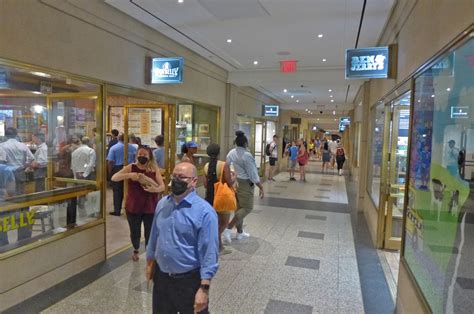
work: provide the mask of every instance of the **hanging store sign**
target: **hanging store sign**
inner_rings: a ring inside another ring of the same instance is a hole
[[[346,79],[357,78],[361,78],[365,79],[370,78],[387,78],[392,76],[391,69],[391,63],[393,62],[389,47],[377,47],[346,50],[346,60],[345,75]]]
[[[351,119],[350,121],[350,117],[341,117],[339,123],[339,132],[344,132],[346,128],[350,125]]]
[[[183,77],[183,67],[184,59],[181,57],[174,58],[147,58],[146,67],[146,84],[173,84],[182,83]]]
[[[278,117],[279,115],[279,106],[277,105],[263,105],[262,108],[262,115],[265,117]]]
[[[469,118],[469,107],[467,106],[452,106],[451,109],[451,118],[454,119],[465,119]]]

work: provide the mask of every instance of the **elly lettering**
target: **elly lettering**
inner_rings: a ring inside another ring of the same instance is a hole
[[[29,211],[25,212],[21,212],[17,214],[19,215],[13,214],[9,216],[5,216],[0,218],[0,231],[3,232],[7,232],[13,230],[15,230],[33,225],[35,221],[34,217],[35,213],[35,211]]]

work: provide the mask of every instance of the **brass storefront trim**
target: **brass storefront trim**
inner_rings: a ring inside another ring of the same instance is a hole
[[[100,218],[96,220],[83,225],[78,226],[72,229],[66,231],[35,242],[21,247],[4,253],[0,254],[0,261],[7,259],[12,257],[48,244],[65,238],[76,233],[86,230],[105,223],[104,218]]]
[[[400,256],[400,265],[404,266],[407,272],[408,276],[414,287],[414,289],[416,293],[419,300],[421,300],[422,306],[425,308],[426,312],[433,313],[431,308],[424,295],[410,267],[404,256]]]

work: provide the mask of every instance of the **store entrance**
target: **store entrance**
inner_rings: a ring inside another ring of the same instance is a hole
[[[168,182],[171,171],[175,163],[175,158],[171,158],[175,153],[175,146],[170,144],[176,142],[174,137],[175,131],[174,125],[170,121],[174,120],[173,114],[172,105],[164,104],[149,100],[142,100],[125,96],[117,95],[111,95],[107,97],[108,109],[108,143],[112,137],[111,131],[115,129],[124,134],[124,156],[129,156],[128,151],[129,144],[136,146],[141,145],[149,146],[153,152],[158,149],[163,150],[160,169],[165,183]],[[107,256],[111,256],[124,250],[131,246],[129,234],[129,228],[124,207],[127,194],[127,185],[125,181],[124,188],[124,198],[122,206],[122,216],[115,216],[107,215],[106,223],[107,251]],[[113,208],[113,191],[109,183],[106,193],[106,212],[111,212]],[[163,145],[159,147],[155,141],[157,135],[163,135]],[[128,164],[128,158],[124,158],[124,167]],[[142,232],[142,240],[144,240],[143,231]]]
[[[381,184],[380,213],[384,213],[381,218],[381,230],[383,234],[383,248],[393,250],[399,250],[401,245],[401,237],[403,217],[403,206],[405,195],[405,182],[407,170],[407,162],[408,142],[410,119],[410,92],[409,92],[386,105],[386,120],[384,148]]]

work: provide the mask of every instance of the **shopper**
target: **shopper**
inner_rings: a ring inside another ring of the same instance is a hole
[[[268,180],[271,181],[275,181],[273,177],[273,175],[278,158],[278,146],[277,142],[278,140],[278,136],[274,135],[272,141],[269,146],[269,154],[270,152],[269,161],[269,169]]]
[[[154,280],[153,293],[153,313],[209,313],[208,306],[211,281],[218,269],[218,220],[214,209],[205,200],[198,196],[195,190],[198,180],[196,167],[189,162],[183,162],[176,165],[173,171],[171,184],[172,194],[162,199],[157,205],[151,231],[150,240],[147,250],[146,280]]]
[[[181,161],[184,162],[188,162],[194,164],[195,164],[194,155],[196,153],[197,153],[198,144],[194,141],[189,141],[184,144],[184,149],[182,149],[183,155]]]
[[[331,156],[329,150],[329,145],[327,140],[324,140],[324,142],[322,146],[322,171],[323,173],[327,171],[329,167],[331,159]]]
[[[119,131],[116,129],[112,129],[111,131],[111,135],[112,135],[111,139],[108,144],[108,147],[107,152],[109,151],[111,147],[118,143],[118,141]]]
[[[321,142],[319,138],[317,138],[315,142],[315,149],[316,159],[319,160],[321,159]]]
[[[36,146],[36,150],[34,154],[35,159],[28,167],[26,171],[32,173],[32,176],[35,182],[35,192],[41,192],[45,191],[45,179],[47,176],[48,154],[48,148],[45,142],[45,134],[38,132],[32,135],[32,141]]]
[[[149,147],[142,146],[138,149],[135,163],[129,164],[111,177],[113,182],[121,182],[128,179],[128,190],[125,208],[130,230],[130,237],[134,250],[132,259],[138,262],[141,233],[141,227],[143,222],[145,237],[145,246],[148,245],[154,213],[159,199],[159,194],[165,190],[165,186],[152,152]]]
[[[162,135],[157,135],[154,140],[157,146],[157,147],[153,152],[155,160],[157,164],[160,168],[161,170],[165,169],[165,157],[164,140],[164,136]]]
[[[336,156],[337,168],[339,176],[341,176],[343,172],[343,166],[346,159],[345,155],[345,151],[340,141],[338,139],[338,146],[336,150]]]
[[[300,172],[300,181],[305,182],[306,182],[305,173],[305,167],[308,163],[309,155],[304,144],[303,138],[298,141],[299,147],[298,151],[297,158],[299,164]]]
[[[242,240],[248,238],[250,235],[243,230],[243,219],[253,210],[253,201],[255,185],[257,185],[259,189],[259,194],[260,198],[264,197],[263,185],[261,184],[255,160],[248,150],[248,140],[244,133],[240,130],[236,132],[236,137],[235,141],[236,147],[231,150],[227,155],[226,162],[234,165],[237,175],[237,179],[238,187],[237,192],[238,208],[232,220],[229,224],[227,229],[223,233],[223,238],[225,243],[231,243],[231,231],[235,226],[237,229],[237,240]]]
[[[296,181],[295,177],[294,177],[297,160],[298,152],[298,146],[296,145],[296,141],[292,141],[291,144],[292,145],[288,148],[289,160],[289,166],[290,181]]]
[[[95,180],[96,178],[95,172],[96,160],[96,153],[94,149],[90,147],[91,143],[89,138],[84,136],[81,140],[81,145],[71,153],[71,168],[73,175],[75,179],[90,180]]]
[[[218,157],[220,153],[220,145],[212,143],[207,148],[207,153],[211,160],[204,166],[204,173],[206,177],[204,183],[206,190],[206,199],[212,206],[214,202],[214,184],[222,177],[224,182],[230,187],[234,186],[236,175],[234,171],[231,171],[231,167],[227,162],[218,160]],[[227,227],[229,222],[230,216],[234,210],[217,211],[218,218],[219,236],[219,250],[220,254],[226,254],[231,253],[231,250],[224,248],[221,237],[223,232]]]
[[[329,148],[329,150],[331,158],[331,166],[333,170],[335,168],[336,154],[337,147],[337,143],[335,140],[331,139],[328,144]]]
[[[108,173],[112,176],[123,168],[124,164],[125,147],[123,142],[124,138],[123,134],[119,134],[119,142],[112,147],[109,151],[107,156],[108,166]],[[123,191],[123,182],[112,182],[113,194],[114,211],[108,213],[111,215],[120,216],[122,207],[124,189]],[[134,162],[136,153],[136,149],[132,144],[128,144],[128,163],[130,164]]]

